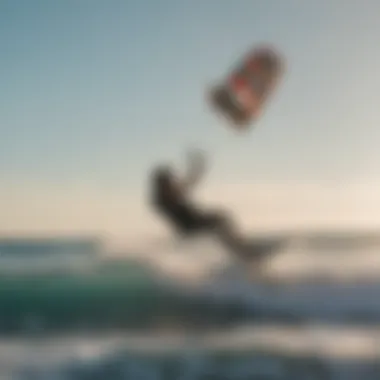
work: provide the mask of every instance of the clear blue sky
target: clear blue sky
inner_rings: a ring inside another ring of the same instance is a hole
[[[233,0],[123,0],[2,0],[0,4],[0,134],[0,169],[3,186],[50,188],[72,188],[81,183],[126,193],[139,191],[144,187],[146,171],[155,160],[166,159],[178,160],[186,146],[197,145],[209,151],[212,157],[212,170],[209,180],[214,183],[329,182],[377,182],[380,178],[380,108],[378,104],[380,84],[380,24],[378,20],[380,5],[379,1]],[[225,74],[230,66],[250,47],[261,42],[269,42],[278,48],[286,58],[288,68],[286,76],[262,118],[250,134],[238,137],[229,132],[205,105],[205,93],[209,85]]]

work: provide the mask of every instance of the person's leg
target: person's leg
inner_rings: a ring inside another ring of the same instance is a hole
[[[218,238],[226,248],[238,258],[243,260],[248,258],[250,255],[245,239],[241,237],[239,233],[238,233],[232,220],[229,216],[222,212],[216,211],[203,214],[202,219],[202,230],[210,231],[216,234]]]
[[[212,212],[206,212],[199,216],[199,222],[200,228],[204,230],[208,230],[219,233],[232,233],[233,225],[232,221],[226,214],[219,211],[214,211]]]
[[[178,214],[176,223],[180,226],[180,228],[185,235],[195,235],[203,232],[207,233],[209,232],[215,234],[224,239],[234,241],[238,239],[233,223],[230,217],[223,212],[219,211],[203,211],[192,207],[187,206],[182,208]]]

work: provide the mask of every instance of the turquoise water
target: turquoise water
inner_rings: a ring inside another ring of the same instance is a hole
[[[375,324],[380,323],[380,282],[356,284],[306,283],[274,286],[270,284],[250,282],[244,284],[236,281],[212,283],[209,287],[188,288],[185,283],[168,281],[143,265],[130,260],[119,261],[113,263],[105,262],[87,273],[4,275],[0,276],[0,334],[9,335],[38,332],[51,334],[64,331],[68,332],[86,330],[150,329],[171,326],[206,328],[235,325],[249,321],[279,321],[294,324],[310,321],[322,321],[326,323]]]
[[[105,271],[100,270],[86,275],[80,274],[2,276],[0,280],[0,321],[1,331],[5,333],[17,332],[32,328],[42,328],[46,331],[65,328],[94,327],[115,327],[139,325],[143,326],[151,321],[150,316],[157,314],[167,301],[168,295],[155,285],[154,281],[141,266],[126,263],[120,267],[120,262],[116,268]]]
[[[202,322],[222,322],[230,317],[235,308],[230,307],[230,312],[221,312],[219,308],[208,300],[201,297],[190,297],[156,278],[147,268],[132,261],[118,261],[115,265],[105,264],[88,274],[48,274],[12,275],[0,277],[0,333],[8,335],[30,332],[47,332],[68,331],[86,329],[154,328],[161,325],[174,324],[196,324]]]
[[[104,261],[83,272],[11,274],[1,273],[0,278],[0,372],[4,370],[9,378],[18,380],[59,378],[67,380],[94,379],[142,379],[211,379],[215,380],[256,379],[355,379],[378,379],[379,363],[364,358],[327,361],[319,355],[306,355],[302,350],[292,354],[247,349],[239,344],[227,351],[213,349],[206,352],[198,349],[182,350],[168,354],[150,353],[123,348],[124,343],[132,341],[129,335],[121,339],[117,350],[106,348],[104,353],[87,360],[79,360],[75,348],[81,347],[79,336],[85,331],[103,335],[101,342],[116,332],[121,335],[132,332],[144,334],[177,329],[195,339],[217,328],[227,332],[229,327],[250,323],[256,326],[264,322],[301,326],[319,321],[329,324],[367,324],[380,325],[380,282],[331,284],[323,283],[281,284],[277,285],[253,282],[244,285],[237,282],[215,283],[207,289],[199,284],[191,289],[179,278],[175,280],[157,274],[152,268],[132,260]],[[69,334],[79,338],[67,351],[73,355],[69,360],[63,359],[62,353],[57,354],[58,358],[53,366],[48,355],[62,349]],[[28,365],[30,356],[40,347],[45,346],[44,339],[51,339],[37,364]],[[87,343],[85,351],[97,347],[92,343]],[[319,245],[320,254],[323,255],[324,245]],[[332,264],[341,266],[343,258]],[[14,358],[19,358],[17,363],[10,364]],[[168,343],[164,340],[162,344],[163,349]],[[341,247],[339,255],[345,254]]]

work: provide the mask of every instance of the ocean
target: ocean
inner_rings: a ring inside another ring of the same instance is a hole
[[[151,250],[110,257],[98,239],[0,242],[0,379],[147,379],[358,379],[380,379],[380,258],[379,253],[380,235],[374,233],[316,234],[295,234],[286,248],[267,259],[259,275],[254,265],[243,268],[230,260],[227,253],[215,242],[205,239],[194,242],[160,246],[156,245]]]

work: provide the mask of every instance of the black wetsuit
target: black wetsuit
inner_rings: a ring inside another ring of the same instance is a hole
[[[186,194],[179,193],[175,188],[175,184],[171,178],[156,176],[153,180],[152,187],[153,192],[152,197],[154,207],[173,226],[177,232],[187,235],[205,231],[213,231],[221,228],[224,224],[225,220],[219,213],[209,212],[203,212],[196,207],[186,198]]]

